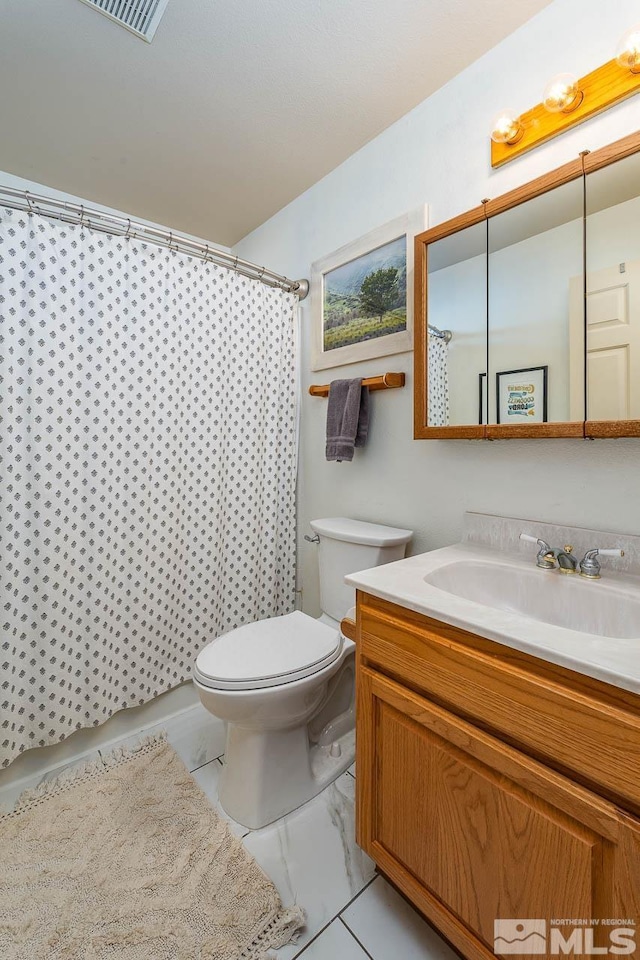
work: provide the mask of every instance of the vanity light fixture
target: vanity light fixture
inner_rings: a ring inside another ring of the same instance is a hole
[[[546,86],[543,97],[543,103],[546,110],[552,113],[569,113],[576,109],[583,101],[584,95],[580,89],[577,78],[571,73],[562,73],[555,76]]]
[[[640,92],[640,23],[628,31],[620,41],[616,57],[578,80],[571,74],[559,74],[550,81],[545,89],[542,102],[520,115],[516,111],[504,110],[497,115],[491,126],[491,166],[498,167],[626,98]]]
[[[516,111],[511,109],[504,109],[497,114],[492,123],[491,131],[491,138],[495,143],[508,144],[514,144],[519,142],[523,135],[524,131]]]
[[[640,24],[636,24],[622,37],[618,47],[616,58],[618,64],[622,67],[629,70],[634,74],[640,74]]]

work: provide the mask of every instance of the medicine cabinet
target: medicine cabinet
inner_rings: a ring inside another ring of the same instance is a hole
[[[415,439],[640,436],[640,133],[581,157],[527,184],[415,237]]]

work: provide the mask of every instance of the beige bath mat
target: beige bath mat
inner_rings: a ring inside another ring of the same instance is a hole
[[[146,741],[134,752],[118,751],[69,778],[47,783],[21,800],[13,813],[0,817],[0,956],[5,960],[256,960],[270,955],[268,951],[289,942],[304,922],[301,909],[284,910],[275,887],[213,809],[172,748],[161,737]]]

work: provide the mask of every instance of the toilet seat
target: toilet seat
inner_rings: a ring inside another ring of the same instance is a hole
[[[343,638],[339,631],[299,611],[287,615],[263,620],[233,630],[210,642],[198,655],[194,670],[195,679],[205,687],[223,690],[250,690],[285,684],[312,675],[337,660],[342,652]]]

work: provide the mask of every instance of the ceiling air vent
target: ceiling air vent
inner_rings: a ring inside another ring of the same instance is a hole
[[[148,42],[151,42],[169,0],[81,0],[85,3]]]

